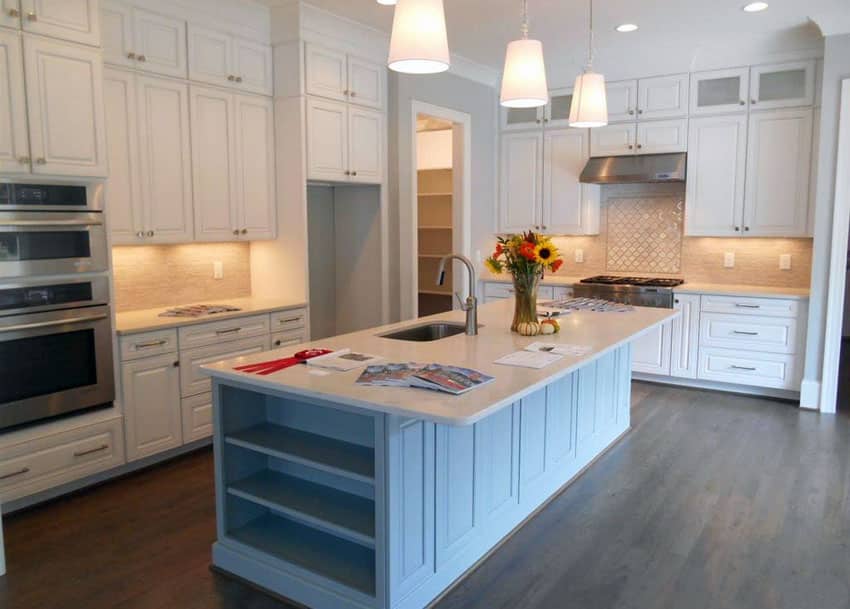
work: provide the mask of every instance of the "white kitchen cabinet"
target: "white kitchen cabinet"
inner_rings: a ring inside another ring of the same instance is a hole
[[[11,28],[19,29],[21,25],[20,0],[0,0],[0,26]]]
[[[308,340],[305,329],[278,332],[271,335],[271,348],[276,349],[283,347],[295,345],[303,343]]]
[[[20,0],[21,22],[23,29],[28,32],[92,46],[100,46],[100,30],[97,0]]]
[[[674,377],[695,379],[697,375],[700,322],[700,294],[675,294],[674,308],[680,312],[680,316],[671,321],[671,356],[670,375]]]
[[[103,112],[103,68],[99,50],[24,34],[23,44],[32,167],[33,174],[41,174],[94,177],[107,176],[107,156]]]
[[[261,336],[214,344],[187,350],[181,349],[180,354],[180,391],[183,398],[211,391],[212,382],[210,377],[201,370],[201,366],[220,361],[232,359],[266,351],[270,349],[270,337],[268,333]]]
[[[671,371],[671,339],[672,323],[668,322],[654,328],[647,333],[632,342],[632,371],[637,372],[665,376],[669,376]]]
[[[236,130],[235,153],[237,171],[236,190],[235,228],[240,230],[240,239],[256,240],[274,239],[276,235],[276,183],[274,125],[274,104],[272,99],[250,95],[235,95],[235,120]]]
[[[694,118],[690,119],[685,215],[685,234],[689,236],[740,236],[742,232],[747,158],[747,115],[726,115],[724,116]]]
[[[8,31],[0,31],[0,173],[29,173],[31,169],[23,59],[20,35],[16,32]]]
[[[113,244],[131,244],[143,242],[145,229],[144,206],[141,184],[138,130],[137,92],[134,73],[124,70],[105,68],[104,75],[105,121],[107,133],[107,145],[109,164],[109,173],[107,197],[109,204],[108,218]]]
[[[347,181],[349,176],[348,171],[348,106],[344,103],[312,98],[307,98],[307,154],[308,178],[316,180]]]
[[[161,78],[138,75],[137,80],[137,103],[139,119],[140,165],[145,216],[145,243],[175,243],[192,241],[193,235],[191,154],[188,91],[188,86],[182,83]]]
[[[386,72],[385,67],[334,49],[330,49],[311,43],[305,43],[305,86],[308,94],[340,101],[345,101],[378,109],[384,108]]]
[[[587,232],[588,219],[599,214],[598,186],[579,183],[579,177],[589,157],[589,135],[586,129],[567,129],[545,131],[543,149],[543,174],[541,230],[553,234],[583,234]]]
[[[759,110],[805,106],[809,106],[813,104],[815,96],[815,78],[816,64],[815,60],[752,66],[750,76],[750,110]]]
[[[624,121],[635,121],[637,109],[638,81],[636,80],[606,82],[606,92],[609,122],[614,123]]]
[[[184,444],[210,437],[211,437],[213,432],[212,413],[213,408],[212,403],[212,393],[204,393],[181,399],[182,423],[182,434]]]
[[[103,29],[103,43],[104,61],[110,64],[134,68],[158,74],[182,78],[187,77],[187,55],[186,24],[183,20],[135,7],[116,0],[103,0],[101,14]]]
[[[807,235],[809,203],[809,188],[812,136],[812,109],[778,110],[750,114],[747,163],[746,194],[744,208],[744,234],[752,236],[764,236],[803,237]]]
[[[616,156],[631,155],[635,153],[637,134],[637,124],[632,122],[627,124],[614,124],[596,128],[590,130],[590,155],[594,157],[605,156]]]
[[[189,79],[197,81],[222,86],[232,87],[244,91],[272,95],[272,49],[267,45],[240,39],[227,33],[189,23],[188,28],[188,61]]]
[[[545,114],[545,107],[527,108],[510,108],[500,107],[502,131],[527,130],[542,127]]]
[[[748,106],[749,80],[749,67],[735,68],[691,73],[690,98],[690,116],[744,112]]]
[[[348,158],[349,178],[351,182],[370,183],[381,183],[383,179],[383,169],[384,115],[380,112],[349,106],[348,111],[348,143],[349,149]]]
[[[638,81],[637,116],[640,120],[648,120],[680,118],[687,117],[689,106],[689,74],[679,74],[675,75],[641,79]]]
[[[541,222],[543,159],[543,132],[507,134],[501,137],[499,233],[521,232],[531,229],[539,229]]]
[[[122,388],[125,425],[127,460],[132,461],[182,445],[182,418],[180,398],[179,369],[179,361],[176,353],[125,362],[122,365]]]
[[[543,127],[561,129],[569,126],[569,117],[572,101],[573,87],[549,91],[549,101],[544,107],[530,108],[501,108],[501,127],[502,131],[527,130]]]
[[[675,119],[660,121],[646,121],[637,123],[635,153],[640,154],[652,154],[686,152],[688,144],[688,119]]]

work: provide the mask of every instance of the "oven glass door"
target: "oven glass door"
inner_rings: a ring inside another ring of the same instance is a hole
[[[110,403],[114,398],[114,387],[110,315],[107,305],[85,308],[3,317],[0,321],[0,430]]]
[[[28,275],[61,274],[84,272],[98,272],[107,270],[107,252],[104,222],[102,213],[11,212],[0,214],[0,277],[19,277]]]

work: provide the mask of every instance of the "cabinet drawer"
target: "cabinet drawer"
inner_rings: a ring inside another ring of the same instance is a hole
[[[213,434],[212,411],[212,393],[204,393],[197,395],[181,399],[182,423],[182,434],[184,443],[187,443],[209,437]]]
[[[514,289],[511,284],[501,283],[485,283],[484,290],[485,301],[488,302],[493,300],[513,298],[514,294]]]
[[[800,305],[799,301],[791,299],[783,299],[703,295],[701,301],[701,311],[706,312],[736,314],[741,315],[753,315],[775,317],[797,317]]]
[[[705,313],[701,317],[700,342],[701,346],[720,347],[776,353],[796,353],[797,322],[794,318],[761,317],[750,315],[735,315],[712,313]]]
[[[292,330],[284,332],[278,332],[271,335],[271,348],[275,349],[298,344],[306,342],[307,338],[304,328],[300,330]]]
[[[211,379],[201,371],[200,366],[207,364],[269,350],[270,346],[270,340],[268,335],[219,344],[210,345],[180,352],[180,384],[182,397],[187,397],[211,391]]]
[[[234,318],[215,322],[183,327],[179,329],[180,351],[187,349],[250,337],[266,335],[269,333],[269,315],[258,315],[248,317]]]
[[[699,364],[698,379],[798,391],[799,387],[798,361],[795,355],[752,352],[705,347],[699,349]]]
[[[168,353],[176,352],[178,348],[177,337],[177,331],[173,329],[159,331],[149,332],[120,337],[120,344],[121,360],[126,361]]]
[[[11,446],[0,450],[0,500],[6,502],[124,464],[124,451],[121,418],[111,420]]]
[[[296,309],[298,310],[280,311],[271,313],[271,332],[275,333],[285,331],[301,329],[306,327],[307,319],[307,311],[304,309]]]

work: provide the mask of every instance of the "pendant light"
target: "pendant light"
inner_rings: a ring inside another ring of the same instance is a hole
[[[450,68],[450,60],[443,4],[443,0],[398,0],[394,15],[388,63],[389,68],[398,72],[413,74],[426,74],[442,72]]]
[[[573,94],[569,119],[570,126],[581,128],[592,128],[604,126],[608,124],[607,102],[604,75],[592,71],[593,53],[593,0],[590,0],[590,18],[588,60],[587,65],[583,73],[576,78]]]
[[[542,46],[541,41],[528,38],[528,19],[527,0],[522,0],[522,21],[521,30],[522,38],[508,43],[501,86],[500,102],[502,106],[513,108],[532,108],[546,105],[549,98]]]

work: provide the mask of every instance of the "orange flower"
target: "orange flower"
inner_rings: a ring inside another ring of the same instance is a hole
[[[562,259],[558,259],[553,262],[551,266],[552,272],[556,272],[561,268],[563,264],[563,260]]]
[[[494,255],[494,257],[497,257],[503,253],[503,247],[501,243],[497,243]]]
[[[530,261],[534,261],[536,256],[535,252],[535,248],[534,244],[526,241],[520,245],[519,251],[519,255],[525,258]]]

